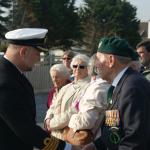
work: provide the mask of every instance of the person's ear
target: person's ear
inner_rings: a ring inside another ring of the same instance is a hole
[[[109,67],[112,68],[113,67],[115,63],[115,59],[114,55],[110,55],[108,56],[109,60]]]
[[[27,48],[23,46],[24,47],[20,47],[20,49],[19,53],[21,57],[25,57],[25,56],[27,52]]]

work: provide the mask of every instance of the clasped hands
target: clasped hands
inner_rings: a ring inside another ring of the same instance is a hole
[[[73,145],[84,145],[88,144],[93,141],[94,137],[93,132],[92,134],[91,130],[87,129],[81,130],[74,132],[73,129],[69,128],[70,127],[65,127],[63,131],[63,136],[65,141]],[[49,124],[50,126],[50,120],[49,118],[45,120],[44,126],[47,131],[50,132],[51,130]]]
[[[66,127],[65,129],[64,127],[63,137],[64,135],[64,140],[73,145],[78,145],[82,146],[80,145],[85,145],[93,141],[94,137],[93,133],[89,130],[87,129],[82,130],[74,132],[73,129],[72,129],[68,127]]]

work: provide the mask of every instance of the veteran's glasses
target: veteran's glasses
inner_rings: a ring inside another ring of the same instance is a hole
[[[81,65],[73,65],[73,68],[85,69],[86,67],[87,66]]]

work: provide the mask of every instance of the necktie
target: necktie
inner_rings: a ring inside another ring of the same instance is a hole
[[[112,104],[112,99],[113,91],[115,87],[111,85],[108,90],[107,95],[107,100],[108,104]]]

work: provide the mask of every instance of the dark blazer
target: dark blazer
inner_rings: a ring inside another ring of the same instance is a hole
[[[119,82],[114,92],[112,97],[113,103],[110,109],[115,109],[119,110],[120,120],[120,127],[119,125],[120,131],[121,139],[119,144],[115,147],[112,146],[108,146],[108,142],[106,136],[108,136],[109,135],[105,134],[106,129],[106,125],[104,124],[103,123],[102,132],[102,136],[96,141],[95,142],[96,148],[102,150],[106,150],[107,148],[110,150],[150,150],[150,83],[139,73],[129,68],[125,73]]]
[[[35,118],[36,114],[35,99],[33,90],[32,86],[28,80],[26,78],[14,65],[4,58],[0,56],[0,149],[3,150],[32,150],[34,146],[40,149],[44,147],[44,139],[46,138],[50,138],[49,134],[41,128],[38,126],[36,124]],[[60,149],[63,144],[61,143]]]

